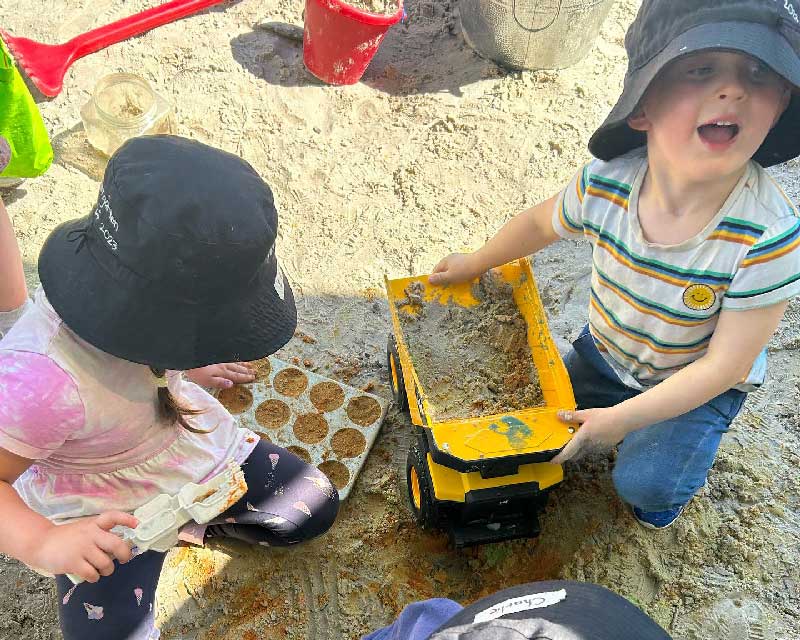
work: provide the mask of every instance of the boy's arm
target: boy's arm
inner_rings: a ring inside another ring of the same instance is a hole
[[[552,222],[553,212],[560,195],[556,195],[520,213],[509,221],[482,247],[473,253],[463,254],[458,253],[448,256],[438,263],[429,279],[430,283],[440,285],[467,281],[492,268],[534,253],[559,239]]]
[[[560,463],[576,455],[581,448],[592,443],[614,445],[621,441],[627,433],[683,414],[700,406],[744,380],[758,355],[774,333],[784,313],[787,301],[768,306],[744,311],[722,311],[705,355],[647,391],[615,406],[605,409],[592,409],[573,412],[564,420],[583,424],[575,437],[553,461]]]
[[[22,261],[14,231],[3,203],[0,198],[0,312],[15,310],[24,304],[28,295]]]

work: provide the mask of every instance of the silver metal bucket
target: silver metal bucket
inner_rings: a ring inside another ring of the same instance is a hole
[[[614,0],[460,0],[459,4],[462,29],[467,43],[479,54],[504,66],[516,69],[550,69],[567,67],[579,61],[589,52],[612,5]]]

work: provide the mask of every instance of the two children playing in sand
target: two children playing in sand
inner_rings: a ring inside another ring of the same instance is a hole
[[[249,494],[208,531],[266,545],[297,543],[322,533],[334,522],[338,500],[328,480],[283,449],[250,438],[212,396],[176,371],[189,369],[200,382],[253,379],[240,363],[273,353],[290,338],[297,322],[292,294],[274,256],[277,218],[270,190],[244,161],[199,143],[162,136],[129,141],[110,161],[95,210],[56,229],[45,243],[38,263],[42,287],[16,320],[27,296],[16,242],[4,209],[0,208],[0,319],[8,331],[0,350],[0,551],[58,576],[62,628],[66,639],[90,637],[102,620],[104,638],[157,638],[150,606],[164,556],[150,551],[129,562],[132,552],[108,531],[116,524],[135,525],[129,512],[155,495],[213,475],[229,456],[246,463]],[[563,462],[594,446],[620,446],[613,481],[640,524],[658,529],[671,525],[705,481],[721,439],[750,390],[764,381],[766,345],[782,317],[788,300],[800,292],[800,217],[764,168],[800,155],[800,27],[793,1],[755,0],[697,5],[696,0],[645,0],[625,40],[630,62],[621,98],[588,145],[596,159],[581,168],[562,192],[515,217],[477,252],[447,256],[436,266],[430,282],[444,285],[469,279],[496,265],[533,253],[560,238],[587,238],[594,248],[589,321],[565,358],[580,409],[561,418],[581,426],[554,462]],[[89,581],[75,600],[63,573],[76,573]]]

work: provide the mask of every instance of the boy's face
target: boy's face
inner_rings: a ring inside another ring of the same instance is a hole
[[[790,93],[787,83],[763,63],[744,54],[720,51],[705,51],[676,59],[653,81],[636,113],[628,119],[628,124],[633,128],[647,133],[649,155],[665,163],[667,167],[694,179],[712,179],[737,173],[755,153],[788,104]]]

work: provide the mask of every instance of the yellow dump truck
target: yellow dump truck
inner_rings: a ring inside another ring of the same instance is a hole
[[[400,313],[415,313],[405,293],[415,284],[425,300],[466,307],[478,305],[471,282],[442,287],[429,284],[427,275],[385,280],[393,329],[388,339],[387,358],[394,401],[401,410],[408,410],[416,433],[407,457],[406,476],[410,504],[417,521],[422,527],[442,529],[449,532],[454,546],[459,547],[539,535],[538,513],[545,504],[549,490],[563,479],[562,468],[549,462],[571,438],[575,428],[557,419],[558,410],[575,408],[575,401],[568,375],[551,336],[529,261],[522,259],[499,267],[496,271],[501,280],[511,285],[514,301],[526,323],[527,338],[543,392],[544,405],[505,413],[465,419],[438,420],[417,374],[402,330]]]

